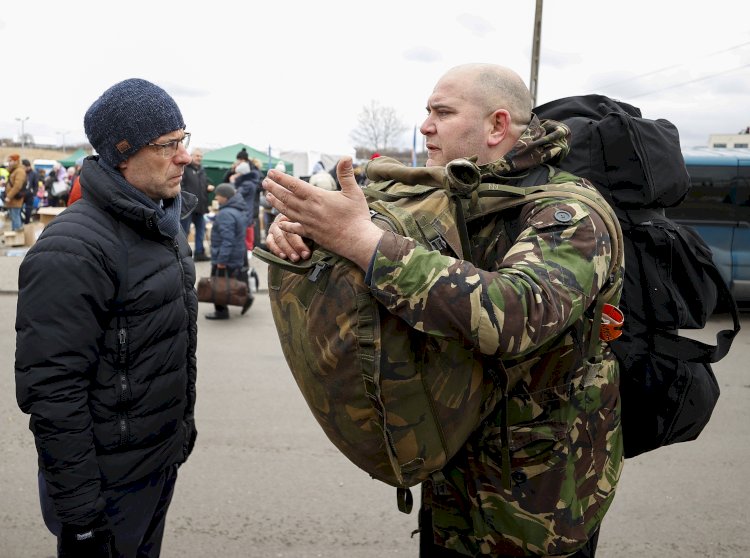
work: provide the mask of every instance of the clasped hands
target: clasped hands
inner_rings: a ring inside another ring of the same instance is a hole
[[[371,221],[367,201],[355,178],[351,158],[341,158],[337,166],[337,174],[342,191],[327,191],[279,171],[271,170],[263,182],[267,201],[281,213],[271,225],[266,241],[269,250],[279,257],[296,261],[310,257],[310,249],[304,239],[309,239],[321,246],[352,261],[365,271],[384,232]]]

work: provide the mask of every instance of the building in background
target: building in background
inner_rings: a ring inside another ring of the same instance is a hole
[[[708,147],[715,148],[750,148],[750,126],[739,133],[735,134],[711,134],[709,137]]]

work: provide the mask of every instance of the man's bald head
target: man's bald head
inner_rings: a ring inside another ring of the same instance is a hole
[[[420,127],[421,133],[425,136],[428,155],[427,166],[443,165],[458,158],[476,156],[478,164],[486,164],[497,160],[511,150],[528,126],[531,116],[531,99],[528,89],[518,75],[508,68],[491,64],[467,64],[452,68],[440,78],[427,102],[428,116]]]
[[[531,118],[532,102],[530,93],[526,85],[518,74],[509,68],[493,64],[473,63],[457,66],[449,70],[441,79],[450,78],[460,78],[467,86],[467,92],[473,96],[475,102],[484,107],[488,113],[498,109],[504,109],[509,112],[514,125],[525,129]]]

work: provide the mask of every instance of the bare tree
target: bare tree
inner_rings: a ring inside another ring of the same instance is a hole
[[[394,143],[397,139],[407,128],[399,119],[394,108],[382,106],[375,100],[371,100],[369,106],[364,106],[357,120],[357,126],[351,133],[351,137],[359,147],[369,148],[375,151],[385,150]]]

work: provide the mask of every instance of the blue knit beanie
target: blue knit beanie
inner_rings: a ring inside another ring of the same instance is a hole
[[[84,117],[84,129],[89,141],[104,162],[116,168],[118,164],[126,160],[148,143],[165,134],[185,127],[182,115],[173,98],[163,89],[149,81],[134,78],[125,80],[114,85],[105,91],[89,108]]]

